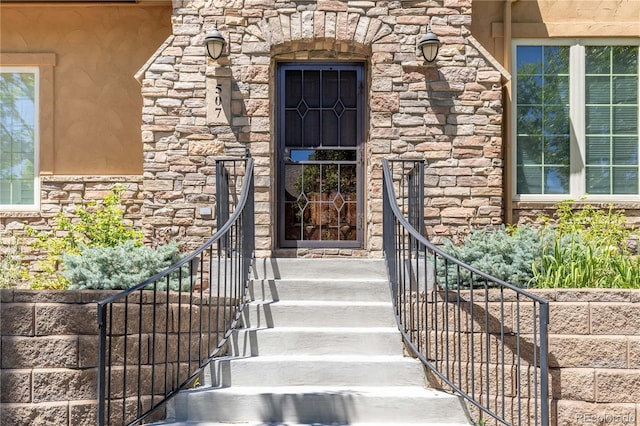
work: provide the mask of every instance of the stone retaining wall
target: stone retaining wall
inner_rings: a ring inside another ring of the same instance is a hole
[[[0,407],[3,423],[19,425],[92,425],[96,423],[97,391],[97,353],[98,333],[96,309],[96,302],[111,293],[100,291],[44,291],[10,290],[0,290],[2,305],[0,309],[1,357],[1,380]]]
[[[551,424],[558,426],[575,426],[592,424],[630,426],[640,426],[640,290],[611,290],[588,289],[584,290],[531,290],[550,302],[549,337],[549,386]],[[513,413],[514,401],[520,391],[525,411],[522,424],[534,426],[534,420],[526,410],[533,388],[530,372],[533,356],[531,333],[532,329],[531,307],[521,297],[519,312],[516,307],[515,296],[504,292],[504,303],[500,303],[500,292],[491,290],[485,305],[483,292],[474,291],[474,348],[476,360],[486,359],[485,338],[490,342],[489,356],[491,368],[487,374],[480,363],[475,365],[476,396],[486,395],[484,377],[488,377],[492,407],[501,406],[501,397],[494,393],[505,384],[505,408],[508,416]],[[462,370],[462,381],[465,386],[471,383],[469,319],[468,310],[460,317],[463,333],[460,341],[453,331],[458,319],[449,311],[449,345],[451,374],[455,377]],[[440,297],[438,302],[430,301],[428,309],[438,308],[438,316],[433,315],[430,329],[433,337],[434,325],[438,324],[439,336],[446,342],[444,323],[444,300]],[[516,316],[521,319],[520,359],[516,357],[515,338],[510,333],[516,329]],[[503,370],[499,341],[501,318],[505,327],[505,362]],[[524,372],[518,380],[515,368],[519,361]],[[489,337],[486,332],[484,310],[488,311]],[[456,292],[449,295],[449,310],[455,302]],[[463,343],[460,355],[453,349],[458,342]],[[480,417],[477,410],[469,408],[475,421]],[[468,301],[468,291],[461,291],[462,300]],[[499,379],[501,370],[506,373],[504,383]],[[460,363],[454,361],[458,355],[462,358]]]
[[[552,413],[557,425],[570,426],[574,425],[597,424],[633,426],[640,425],[640,290],[606,290],[590,289],[584,290],[533,291],[550,300],[549,349],[549,359],[551,380]]]
[[[115,293],[106,291],[41,291],[0,289],[0,418],[3,425],[21,426],[48,425],[75,426],[96,424],[97,412],[98,332],[96,302]],[[141,345],[137,329],[138,303],[130,298],[128,307],[131,324],[125,337],[122,326],[112,345],[112,355],[115,365],[122,365],[124,340],[130,343],[127,359],[127,388],[137,395],[137,361],[140,356],[143,404],[148,404],[151,385],[150,375],[153,365],[156,378],[153,393],[159,395],[164,393],[164,368],[169,368],[173,379],[177,376],[177,367],[185,378],[187,349],[181,351],[182,364],[176,365],[178,342],[178,311],[182,312],[180,347],[187,348],[191,345],[192,366],[197,365],[199,350],[205,348],[199,345],[198,320],[188,335],[184,332],[189,329],[185,320],[190,314],[185,294],[180,305],[176,294],[171,295],[168,310],[162,293],[154,298],[146,292],[142,301],[144,320]],[[161,307],[157,320],[160,327],[168,326],[168,353],[165,358],[165,343],[164,334],[153,339],[150,333],[150,312],[154,303]],[[198,307],[190,313],[195,319],[198,312],[203,312],[203,318],[217,319],[214,305],[210,316],[207,306]],[[125,304],[121,303],[114,306],[114,317],[124,318]],[[112,418],[121,418],[120,400],[112,407]],[[122,386],[114,381],[111,394],[122,397]],[[164,318],[164,312],[169,312],[170,318]],[[115,377],[120,377],[116,366]],[[156,395],[156,403],[161,399]]]
[[[111,293],[102,291],[48,291],[0,290],[0,368],[0,410],[3,424],[22,425],[94,425],[96,417],[97,338],[96,303]],[[532,290],[550,302],[549,347],[551,413],[552,424],[560,426],[570,425],[603,424],[640,426],[640,290]],[[176,331],[177,297],[172,297],[170,329]],[[496,300],[490,304],[491,319],[489,330],[495,339]],[[171,339],[169,359],[174,355],[177,339]],[[149,344],[143,346],[144,356],[148,359]],[[155,360],[164,366],[164,356]],[[119,353],[121,346],[116,345],[114,354]],[[507,320],[513,318],[507,309]],[[144,304],[153,303],[150,297]]]

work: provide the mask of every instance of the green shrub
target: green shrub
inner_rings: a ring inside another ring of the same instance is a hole
[[[16,237],[11,237],[7,239],[2,238],[3,243],[0,247],[0,288],[13,288],[18,287],[24,277],[22,265],[22,254]]]
[[[557,204],[556,214],[557,218],[555,221],[547,218],[543,218],[547,225],[552,227],[558,239],[569,235],[576,236],[580,243],[596,247],[610,248],[614,247],[628,254],[627,242],[633,231],[625,227],[626,219],[623,211],[614,211],[611,205],[606,209],[598,209],[589,204],[582,206],[578,209],[573,209],[571,201],[565,201]]]
[[[64,265],[63,275],[70,282],[69,289],[125,290],[136,285],[168,267],[180,259],[177,243],[171,243],[154,249],[146,246],[138,246],[134,240],[129,240],[112,247],[82,247],[79,254],[64,254],[62,258]],[[178,290],[177,272],[170,282],[171,289]],[[162,280],[156,288],[160,290],[166,289],[166,281]],[[183,278],[187,272],[183,270]],[[187,279],[185,285],[190,284]]]
[[[552,236],[544,246],[541,263],[534,265],[534,277],[537,288],[640,288],[640,262],[627,248],[627,243],[633,231],[625,227],[626,219],[622,211],[614,211],[611,206],[607,209],[597,209],[590,205],[586,205],[579,209],[572,208],[571,201],[558,203],[555,221],[544,217],[546,224],[542,231]]]
[[[52,231],[39,231],[29,226],[25,228],[28,236],[35,237],[33,248],[46,254],[45,258],[36,264],[37,271],[31,274],[31,287],[35,289],[66,289],[69,283],[65,276],[60,273],[63,267],[61,261],[63,254],[79,254],[81,246],[88,247],[114,247],[125,241],[132,241],[135,246],[142,246],[142,232],[126,225],[121,204],[121,196],[124,190],[123,185],[114,185],[110,192],[101,202],[93,201],[84,206],[79,206],[75,209],[79,219],[74,221],[67,217],[61,212],[53,219]]]
[[[468,238],[460,245],[455,245],[450,241],[445,241],[444,250],[464,262],[484,272],[521,287],[556,288],[640,288],[640,258],[629,251],[627,243],[633,231],[625,226],[626,218],[622,211],[614,211],[612,207],[605,209],[598,209],[591,205],[585,205],[578,209],[573,209],[571,201],[558,203],[555,219],[541,217],[543,224],[538,230],[526,225],[515,229],[503,228],[493,231],[485,229],[473,230]],[[451,264],[446,276],[451,286],[457,285],[458,268]],[[470,284],[470,273],[460,268],[461,285],[467,288]],[[438,269],[439,277],[444,275],[444,265],[440,264]]]
[[[503,227],[492,230],[484,228],[480,229],[473,229],[470,234],[461,245],[456,245],[450,240],[445,241],[443,250],[454,257],[470,265],[483,272],[520,287],[528,287],[532,285],[534,263],[539,262],[542,251],[542,235],[537,230],[530,226],[512,227]],[[457,285],[458,268],[451,264],[446,272],[449,285]],[[460,267],[461,285],[468,288],[470,284],[470,273]],[[443,277],[445,273],[444,263],[439,263],[438,268],[438,276]]]
[[[121,196],[125,189],[123,185],[115,185],[104,198],[103,202],[92,201],[86,207],[80,206],[75,210],[80,220],[76,223],[68,222],[69,231],[75,239],[74,244],[79,245],[89,245],[95,247],[114,247],[125,241],[134,241],[138,246],[142,245],[143,236],[142,232],[127,225],[124,220],[124,212],[121,205]]]

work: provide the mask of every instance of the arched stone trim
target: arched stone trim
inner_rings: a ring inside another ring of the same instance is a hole
[[[372,51],[371,46],[365,45],[350,41],[343,41],[324,38],[318,39],[302,40],[287,42],[277,45],[271,47],[271,56],[275,59],[297,59],[301,60],[318,59],[341,59],[364,60],[371,57]]]
[[[379,19],[367,17],[357,13],[317,11],[305,11],[289,14],[283,14],[263,20],[259,26],[266,42],[270,46],[272,55],[305,50],[318,50],[357,54],[366,57],[371,56],[371,46],[378,40],[393,32],[392,28]]]

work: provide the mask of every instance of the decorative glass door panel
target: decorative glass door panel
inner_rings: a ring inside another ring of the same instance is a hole
[[[363,73],[361,65],[287,64],[279,67],[279,155],[278,159],[280,183],[279,194],[279,239],[281,247],[360,247],[362,243],[362,190],[361,150],[362,144],[362,79]]]

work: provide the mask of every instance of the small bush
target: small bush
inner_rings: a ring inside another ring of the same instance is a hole
[[[2,238],[3,243],[0,247],[0,288],[13,288],[18,287],[24,277],[22,265],[22,254],[16,237],[11,237],[7,239]]]
[[[28,236],[35,237],[33,248],[46,254],[46,258],[36,264],[37,272],[31,274],[31,287],[35,289],[66,289],[69,283],[65,276],[60,273],[63,267],[62,262],[62,254],[79,254],[81,247],[114,247],[125,241],[132,241],[134,246],[142,246],[142,232],[126,225],[123,211],[121,207],[121,196],[124,190],[123,185],[115,185],[102,202],[94,201],[75,209],[80,220],[74,221],[67,217],[61,212],[55,217],[53,226],[51,231],[39,231],[29,226],[25,228]]]
[[[444,245],[444,250],[457,258],[481,271],[521,287],[556,288],[640,288],[640,258],[629,251],[627,243],[633,231],[625,226],[626,219],[622,211],[615,211],[610,207],[606,209],[598,209],[589,204],[577,209],[572,208],[571,201],[558,203],[555,219],[541,218],[543,224],[538,230],[526,225],[516,228],[503,228],[493,231],[485,229],[473,230],[468,238],[459,246],[447,240]],[[441,277],[446,273],[449,285],[457,286],[458,269],[452,264],[447,272],[441,263],[438,272]],[[470,282],[470,273],[460,268],[461,287],[479,284]]]
[[[135,241],[129,240],[112,247],[82,247],[80,254],[64,254],[62,258],[64,265],[63,275],[70,282],[69,289],[125,290],[138,284],[175,263],[180,259],[178,247],[176,243],[161,246],[156,249],[144,246],[137,246]],[[171,290],[178,290],[178,283],[174,276],[170,283]],[[162,280],[156,288],[160,290],[166,289],[166,281]],[[182,276],[185,277],[187,272],[183,271]]]
[[[628,250],[627,243],[633,231],[625,227],[626,219],[622,211],[614,211],[611,206],[607,209],[597,209],[590,205],[577,209],[571,208],[571,201],[558,203],[555,220],[544,218],[546,225],[542,231],[552,236],[544,246],[541,263],[534,266],[534,276],[537,288],[640,288],[640,260]]]
[[[597,247],[615,248],[628,253],[627,242],[633,231],[625,227],[626,219],[623,211],[614,211],[611,205],[606,209],[598,209],[589,204],[583,206],[579,209],[574,209],[570,201],[557,203],[556,214],[557,218],[555,221],[548,218],[543,218],[544,222],[554,230],[557,238],[563,238],[567,236],[576,236],[581,243]]]
[[[483,272],[520,287],[528,287],[532,285],[533,271],[533,265],[540,260],[543,245],[542,236],[537,230],[529,226],[503,227],[494,230],[484,229],[474,229],[461,245],[456,245],[450,240],[445,241],[443,250],[454,257],[470,265]],[[449,265],[447,275],[448,283],[457,285],[458,268],[454,265]],[[460,268],[461,282],[462,287],[470,287],[470,275],[468,271]],[[439,263],[438,276],[444,276],[444,263]]]
[[[80,206],[75,210],[80,220],[76,223],[70,223],[67,219],[67,225],[76,245],[89,245],[95,247],[114,247],[125,241],[134,241],[138,247],[142,244],[143,236],[142,232],[127,225],[124,220],[124,212],[121,205],[121,196],[125,188],[121,185],[114,185],[102,202],[92,201],[85,207]]]

